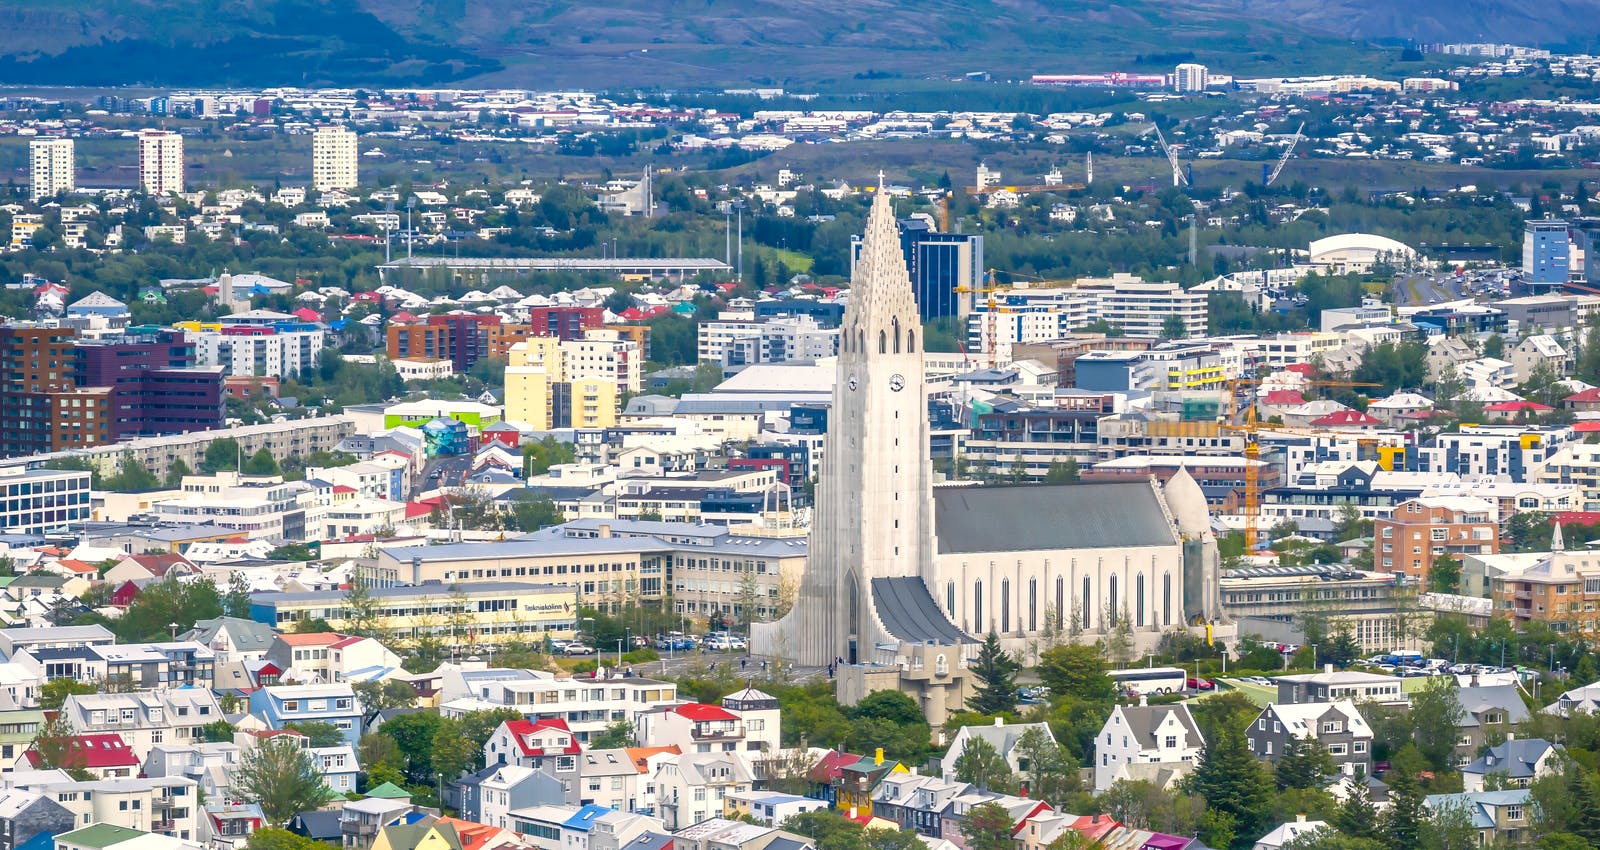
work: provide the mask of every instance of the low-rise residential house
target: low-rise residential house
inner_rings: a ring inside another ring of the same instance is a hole
[[[17,788],[0,789],[0,850],[18,850],[40,835],[51,837],[70,832],[81,825],[76,815],[47,794]]]
[[[1470,685],[1458,688],[1456,697],[1464,709],[1460,723],[1461,735],[1457,747],[1457,758],[1464,763],[1493,742],[1507,739],[1516,726],[1531,717],[1526,704],[1522,699],[1517,685]]]
[[[272,729],[282,729],[286,723],[319,721],[329,723],[338,728],[348,744],[354,745],[359,739],[363,730],[362,710],[351,686],[347,684],[283,685],[260,688],[250,694],[250,713],[259,717]]]
[[[262,659],[279,634],[269,626],[247,619],[225,616],[196,622],[194,629],[179,636],[181,640],[196,642],[208,647],[213,651],[219,664],[237,661],[253,661]]]
[[[1369,701],[1390,705],[1405,705],[1408,700],[1401,687],[1401,681],[1393,676],[1355,671],[1335,671],[1329,664],[1322,672],[1279,676],[1275,680],[1278,689],[1277,702],[1288,704],[1347,700],[1356,702]]]
[[[231,785],[231,776],[239,761],[241,746],[232,742],[174,742],[154,745],[144,763],[143,773],[151,778],[183,777],[193,780],[209,800],[224,797]]]
[[[18,651],[10,660],[38,672],[47,679],[68,678],[89,682],[103,682],[118,690],[154,690],[188,687],[207,689],[213,688],[215,672],[215,652],[194,641],[175,641],[166,643],[148,643],[46,648],[33,648]]]
[[[156,778],[127,777],[83,782],[48,777],[33,781],[18,782],[18,787],[50,796],[75,815],[80,826],[99,823],[147,831],[187,841],[199,842],[201,838],[197,786],[190,780],[178,777]]]
[[[759,751],[767,736],[750,740],[747,725],[740,715],[724,707],[697,703],[687,703],[639,715],[636,728],[638,740],[645,746],[678,746],[683,753]]]
[[[974,806],[985,803],[995,803],[1006,810],[1015,835],[1018,827],[1030,818],[1036,818],[1054,810],[1047,802],[1010,795],[974,790],[953,798],[942,813],[942,840],[949,841],[961,850],[971,850],[960,828],[962,822]]]
[[[752,786],[752,778],[746,762],[735,753],[686,753],[673,760],[662,760],[657,764],[654,779],[661,820],[667,829],[675,830],[697,823],[724,811],[727,794],[749,791]]]
[[[1315,833],[1329,828],[1328,822],[1318,820],[1308,820],[1304,814],[1298,814],[1296,819],[1279,825],[1256,841],[1252,850],[1282,850],[1283,847]]]
[[[344,802],[339,822],[342,846],[348,850],[367,850],[371,848],[379,833],[383,828],[406,823],[416,810],[408,798],[367,797],[359,800]]]
[[[1146,780],[1162,788],[1168,788],[1192,770],[1204,745],[1204,740],[1186,704],[1162,705],[1116,706],[1095,739],[1094,768],[1095,772],[1094,791],[1102,794],[1117,780]]]
[[[747,791],[727,794],[723,816],[731,818],[750,818],[765,826],[778,826],[794,815],[825,809],[827,804],[817,799],[796,795],[765,791]]]
[[[1482,791],[1493,779],[1498,787],[1528,788],[1534,780],[1550,774],[1558,767],[1564,755],[1564,747],[1542,739],[1518,739],[1513,737],[1489,748],[1485,753],[1461,768],[1463,790],[1467,792]]]
[[[1535,334],[1524,339],[1508,352],[1518,383],[1526,383],[1538,368],[1545,367],[1553,377],[1559,378],[1568,374],[1572,365],[1572,355],[1550,334]]]
[[[188,841],[173,837],[107,823],[97,823],[70,832],[55,836],[53,843],[55,850],[200,850],[201,846],[198,842]]]
[[[357,788],[357,779],[360,769],[355,748],[348,744],[329,747],[310,747],[308,751],[317,765],[330,789],[340,794],[355,792]]]
[[[100,734],[74,735],[63,740],[50,742],[49,746],[58,752],[52,754],[51,760],[58,761],[61,766],[81,770],[98,779],[113,779],[134,777],[139,770],[141,760],[118,734]],[[31,748],[24,754],[27,766],[36,769],[48,766],[36,740]]]
[[[402,669],[402,659],[380,642],[370,638],[325,632],[301,634],[279,634],[265,653],[265,659],[283,671],[282,678],[304,684],[328,684],[383,679]]]
[[[1532,819],[1534,804],[1529,790],[1524,788],[1495,791],[1483,791],[1425,796],[1424,803],[1430,814],[1436,815],[1449,808],[1458,808],[1466,813],[1477,833],[1479,847],[1503,846],[1516,846],[1526,837],[1533,824]]]
[[[941,761],[942,774],[946,780],[954,780],[954,765],[970,742],[976,739],[982,739],[992,746],[1005,760],[1013,771],[1026,771],[1027,767],[1020,760],[1017,743],[1027,731],[1034,729],[1041,730],[1054,744],[1055,740],[1047,723],[1007,724],[1003,718],[996,718],[993,725],[963,726],[952,740],[948,751]]]
[[[943,779],[939,776],[904,773],[892,773],[882,778],[872,796],[874,815],[896,822],[901,830],[911,830],[924,837],[936,839],[940,837],[942,824],[940,814],[953,798],[972,789],[968,783]]]
[[[61,714],[77,730],[84,733],[115,733],[126,743],[142,763],[156,745],[196,743],[204,739],[204,726],[224,719],[220,703],[210,691],[192,688],[179,688],[160,691],[69,695],[62,704]]]
[[[676,684],[637,676],[609,675],[598,679],[560,678],[546,672],[498,668],[467,670],[452,667],[444,668],[440,688],[440,712],[447,717],[459,717],[471,711],[513,707],[530,720],[562,720],[581,743],[619,722],[628,722],[639,728],[642,716],[679,703]]]
[[[658,747],[654,748],[624,748],[589,750],[579,755],[579,803],[586,805],[601,805],[622,812],[655,813],[655,794],[651,784],[656,762],[663,758],[674,758],[680,753],[677,747]]]
[[[555,763],[555,774],[563,781],[577,782],[578,776],[578,756],[582,751],[581,745],[563,720],[544,720],[536,721],[521,720],[504,722],[491,734],[484,747],[485,764],[510,764],[541,770],[547,761]]]
[[[246,840],[250,835],[265,824],[265,817],[259,804],[236,801],[207,802],[200,824],[201,840],[210,844],[214,850],[235,850],[236,843]]]
[[[528,767],[506,764],[493,764],[475,776],[478,780],[463,788],[461,815],[469,820],[506,829],[513,829],[510,812],[541,806],[576,805],[570,801],[576,797],[576,789],[548,773]]]
[[[1340,700],[1326,703],[1272,704],[1263,710],[1247,731],[1248,744],[1256,756],[1276,763],[1286,750],[1291,739],[1316,740],[1324,746],[1341,772],[1354,776],[1365,776],[1371,773],[1371,749],[1373,732],[1352,701]]]
[[[876,748],[873,756],[860,758],[857,762],[841,765],[836,790],[835,808],[843,812],[850,812],[869,818],[873,813],[872,803],[874,790],[884,777],[897,773],[901,774],[910,772],[905,766],[894,760],[885,759],[882,747]]]

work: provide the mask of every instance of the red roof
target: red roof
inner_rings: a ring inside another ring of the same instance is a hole
[[[418,321],[418,316],[408,311],[403,310],[396,313],[392,316],[390,321],[395,323],[410,322]]]
[[[84,768],[139,767],[140,761],[120,735],[113,733],[75,735],[66,741],[65,764]],[[42,759],[37,750],[31,750],[26,754],[33,767],[42,766]]]
[[[307,307],[300,307],[291,312],[293,315],[307,322],[320,322],[322,318],[317,312]]]
[[[556,719],[543,719],[538,721],[521,720],[507,721],[505,725],[512,738],[525,755],[538,756],[556,753],[547,753],[545,749],[529,747],[525,736],[541,731],[554,729],[566,733],[568,744],[555,752],[562,754],[579,754],[582,748],[564,720]]]
[[[1302,404],[1306,401],[1300,392],[1293,390],[1274,390],[1268,392],[1260,399],[1261,403],[1272,405],[1293,405]]]
[[[1315,370],[1314,366],[1310,364],[1294,364],[1286,367],[1286,371],[1294,372],[1301,375],[1308,377],[1314,374]]]
[[[1509,412],[1513,413],[1522,411],[1535,412],[1547,412],[1553,410],[1552,407],[1528,401],[1509,401],[1485,405],[1484,410],[1488,412]]]
[[[1585,420],[1574,423],[1573,428],[1576,433],[1595,433],[1600,432],[1600,420]]]
[[[408,519],[430,516],[436,504],[428,502],[406,502],[404,518]]]
[[[831,749],[808,773],[808,778],[812,781],[826,784],[830,784],[841,777],[843,767],[860,761],[864,756]]]
[[[718,706],[698,703],[689,703],[674,707],[669,710],[695,722],[720,721],[737,721],[738,717],[725,709]]]
[[[1569,402],[1588,403],[1600,403],[1600,387],[1591,387],[1591,388],[1575,393],[1564,398],[1563,401]]]
[[[1553,513],[1547,522],[1557,522],[1567,525],[1592,525],[1600,522],[1600,512],[1568,511]]]
[[[344,485],[335,485],[332,489],[333,494],[349,494],[358,492],[355,488]]]
[[[1338,411],[1312,421],[1311,426],[1325,426],[1330,427],[1373,426],[1380,425],[1381,421],[1374,417],[1357,410],[1350,409]]]

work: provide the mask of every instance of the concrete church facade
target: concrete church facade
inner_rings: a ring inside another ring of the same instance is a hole
[[[1127,618],[1136,647],[1154,646],[1162,631],[1204,621],[1221,622],[1217,575],[1219,561],[1202,491],[1190,476],[1180,471],[1163,489],[1152,483],[997,486],[933,485],[920,318],[901,250],[890,198],[880,191],[872,203],[843,322],[824,464],[816,496],[806,567],[795,606],[783,620],[753,626],[754,652],[785,658],[805,667],[839,664],[839,699],[848,705],[873,690],[895,688],[918,696],[933,723],[959,707],[971,687],[963,669],[982,635],[994,630],[1010,650],[1021,651],[1051,633],[1093,641]]]

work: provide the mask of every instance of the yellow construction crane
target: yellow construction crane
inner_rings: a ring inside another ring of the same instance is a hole
[[[997,274],[1004,274],[1010,277],[1022,277],[1045,286],[1055,285],[1074,286],[1077,282],[1067,280],[1047,279],[1040,276],[1017,272],[1001,273],[991,267],[984,273],[983,282],[978,286],[958,286],[952,291],[963,294],[980,294],[986,296],[985,313],[985,353],[988,359],[987,365],[992,366],[996,364],[997,352],[997,315],[1002,312],[995,293],[1015,289],[1010,285],[997,285]]]
[[[1219,430],[1240,432],[1246,440],[1244,455],[1246,462],[1244,472],[1245,495],[1244,512],[1245,526],[1244,531],[1246,552],[1254,551],[1258,538],[1258,524],[1260,505],[1260,455],[1259,434],[1260,430],[1278,430],[1285,427],[1277,424],[1258,421],[1254,402],[1246,409],[1244,424],[1233,424],[1237,414],[1237,401],[1240,388],[1260,385],[1260,378],[1236,378],[1228,380],[1229,408],[1227,419]],[[1305,380],[1302,385],[1320,387],[1374,387],[1382,385],[1378,383],[1331,380]]]

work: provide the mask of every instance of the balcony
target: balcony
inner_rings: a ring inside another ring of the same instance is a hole
[[[341,835],[347,838],[369,839],[374,838],[378,831],[377,824],[373,822],[366,822],[356,819],[340,819],[340,826]]]
[[[744,738],[743,724],[721,724],[713,726],[708,724],[697,724],[691,731],[691,737],[695,740],[711,741],[734,740]]]
[[[155,832],[169,832],[175,829],[175,820],[157,820],[151,822],[151,830]]]

